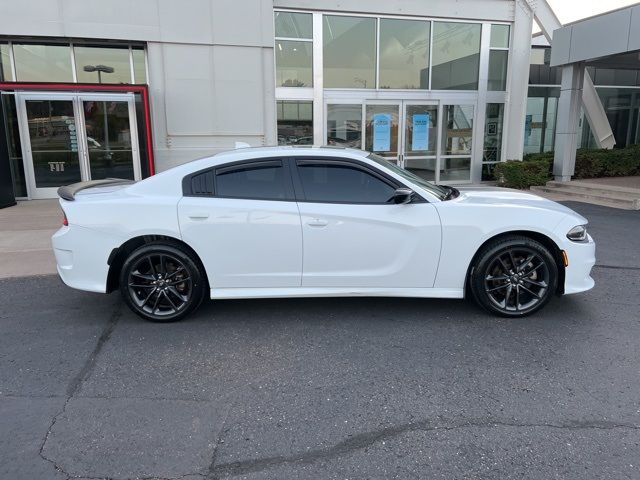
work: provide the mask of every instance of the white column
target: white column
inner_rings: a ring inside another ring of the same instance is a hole
[[[505,114],[504,123],[506,127],[503,134],[507,135],[505,159],[510,160],[523,158],[525,120],[528,91],[530,53],[531,45],[531,35],[533,20],[533,13],[524,1],[514,1],[515,10],[512,40],[513,44],[509,58],[509,68],[511,77],[509,85],[508,100],[505,106]]]
[[[555,150],[553,172],[556,181],[569,181],[574,173],[578,132],[578,124],[582,102],[585,68],[583,63],[566,65],[562,67],[562,82],[557,115],[555,141]]]

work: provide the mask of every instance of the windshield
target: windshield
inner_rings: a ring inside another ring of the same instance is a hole
[[[426,180],[421,178],[407,170],[404,169],[378,155],[371,153],[367,157],[380,165],[392,171],[407,180],[426,190],[442,200],[447,196],[448,190],[440,186],[434,184]]]

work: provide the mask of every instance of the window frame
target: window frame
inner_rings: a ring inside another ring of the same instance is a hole
[[[210,198],[217,198],[239,200],[249,200],[283,202],[292,202],[296,201],[289,159],[286,157],[267,157],[265,158],[256,158],[230,162],[202,169],[184,176],[182,180],[182,191],[183,197]],[[260,165],[264,165],[263,169],[269,166],[278,166],[283,168],[285,194],[285,198],[266,198],[258,196],[251,196],[243,197],[224,195],[218,195],[217,175],[227,173],[237,170],[243,170]],[[192,192],[191,184],[192,178],[211,171],[213,175],[213,192],[210,194],[197,194]]]
[[[361,171],[374,177],[396,190],[399,188],[409,188],[415,193],[410,203],[429,203],[412,187],[410,187],[383,171],[375,168],[365,162],[344,158],[332,157],[297,156],[291,158],[291,169],[296,197],[296,201],[300,203],[333,204],[356,205],[395,205],[389,201],[383,202],[365,202],[343,201],[324,201],[308,200],[304,191],[299,169],[301,165],[322,165],[341,166]]]

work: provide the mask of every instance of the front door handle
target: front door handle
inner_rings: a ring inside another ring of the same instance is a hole
[[[188,218],[192,219],[193,220],[205,220],[209,217],[209,213],[205,212],[193,212],[188,214]]]
[[[315,218],[306,223],[308,226],[315,227],[324,227],[328,225],[330,223],[326,220],[317,218]]]

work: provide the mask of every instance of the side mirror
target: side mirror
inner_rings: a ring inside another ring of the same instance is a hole
[[[413,197],[414,192],[408,188],[399,188],[394,191],[393,202],[395,204],[407,204],[411,202]]]

